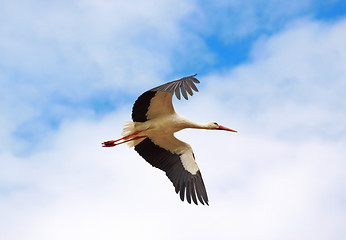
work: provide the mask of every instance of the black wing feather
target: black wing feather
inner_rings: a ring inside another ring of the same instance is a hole
[[[184,84],[184,87],[188,93],[192,96],[193,96],[193,91],[191,89],[190,84],[189,84],[186,82],[182,83]]]
[[[195,204],[197,204],[196,191],[195,185],[196,186],[195,178],[193,178],[192,177],[190,186],[191,188],[191,196]]]
[[[150,138],[145,138],[142,142],[135,146],[135,150],[148,162],[153,166],[162,170],[166,172],[167,177],[170,179],[174,186],[177,193],[181,192],[180,193],[180,197],[183,202],[185,195],[187,200],[190,204],[192,199],[196,205],[197,204],[196,193],[198,199],[202,204],[206,203],[208,206],[208,199],[207,194],[203,180],[199,169],[196,174],[192,174],[185,170],[180,159],[180,155],[172,153],[156,145],[152,142]]]
[[[154,91],[148,91],[144,93],[135,101],[132,111],[132,118],[134,122],[144,122],[148,120],[146,114],[148,111],[148,107],[149,109],[151,99],[155,96],[156,92]]]
[[[195,77],[197,74],[190,76],[179,79],[162,85],[151,89],[151,91],[157,91],[168,92],[172,94],[172,95],[176,94],[176,96],[180,101],[180,91],[185,99],[188,100],[188,96],[187,91],[192,97],[193,93],[192,89],[198,92],[198,90],[194,83],[201,83]]]

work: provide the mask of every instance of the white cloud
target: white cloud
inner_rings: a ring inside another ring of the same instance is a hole
[[[112,115],[98,123],[82,120],[66,124],[59,135],[49,140],[51,144],[47,151],[35,155],[28,159],[1,156],[2,182],[11,183],[11,187],[6,194],[2,194],[1,203],[3,239],[73,239],[77,238],[92,239],[99,237],[105,239],[121,238],[126,239],[153,239],[166,238],[171,239],[197,237],[203,239],[229,237],[227,238],[260,239],[304,239],[309,236],[319,239],[338,239],[344,228],[341,223],[345,216],[341,191],[344,182],[345,154],[344,145],[318,141],[301,144],[270,139],[266,136],[257,137],[242,133],[232,135],[221,132],[190,131],[180,134],[180,138],[192,144],[206,183],[210,198],[210,206],[196,206],[181,202],[174,192],[171,184],[163,173],[151,167],[132,150],[124,146],[111,149],[100,148],[100,142],[117,136],[117,130],[125,116],[121,113]]]
[[[345,115],[346,103],[343,93],[346,88],[345,76],[346,50],[342,42],[346,41],[345,31],[346,27],[346,20],[335,23],[329,23],[305,21],[297,22],[282,32],[270,38],[259,41],[252,52],[252,60],[248,63],[221,74],[217,77],[210,76],[207,87],[218,93],[227,105],[232,106],[227,111],[234,111],[243,113],[247,125],[252,126],[251,130],[263,134],[265,130],[267,134],[273,133],[281,136],[295,139],[292,135],[297,134],[297,139],[304,139],[309,136],[318,136],[326,138],[338,138],[343,137],[345,130]],[[281,127],[272,129],[273,124]]]
[[[17,1],[6,1],[3,19],[6,24],[1,25],[0,30],[3,37],[0,43],[0,47],[3,57],[0,63],[7,68],[16,70],[25,75],[27,81],[25,89],[29,86],[35,89],[38,85],[47,92],[47,96],[52,93],[68,98],[80,99],[100,89],[109,88],[116,90],[123,87],[127,92],[135,86],[141,86],[142,82],[155,81],[157,77],[169,71],[173,49],[178,48],[183,39],[180,21],[195,7],[190,3],[177,3],[173,1],[134,1],[130,2],[116,1],[91,1],[81,1],[51,2],[43,5],[39,1],[23,2],[19,8]],[[20,78],[10,79],[19,85],[23,85]],[[84,85],[84,91],[80,91],[80,85]],[[25,94],[26,98],[32,95]]]
[[[8,136],[14,133],[18,135],[33,135],[45,137],[51,130],[53,124],[56,129],[65,118],[74,118],[81,115],[93,117],[92,108],[90,103],[95,96],[103,96],[106,103],[112,98],[124,102],[120,96],[124,91],[132,92],[137,88],[142,88],[144,82],[158,82],[159,77],[172,71],[170,67],[172,55],[175,48],[179,48],[179,43],[183,41],[180,22],[195,6],[190,3],[177,3],[173,1],[133,1],[129,2],[117,1],[91,1],[66,1],[62,2],[52,1],[43,4],[41,1],[31,1],[23,3],[16,1],[4,1],[2,6],[0,20],[0,33],[2,37],[0,41],[0,50],[1,54],[0,67],[5,70],[0,75],[1,86],[0,93],[2,115],[6,115],[5,126],[10,126],[2,129],[1,136]],[[13,142],[1,149],[11,148],[20,152],[29,147],[18,146],[26,143],[19,143],[20,137],[16,139],[17,148],[13,148]],[[38,141],[42,139],[34,139],[26,137],[31,140]]]

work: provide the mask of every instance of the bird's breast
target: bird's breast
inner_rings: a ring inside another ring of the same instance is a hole
[[[179,115],[173,114],[175,115],[170,115],[164,116],[160,118],[154,119],[148,121],[149,125],[149,127],[146,131],[146,135],[150,136],[166,134],[171,134],[175,132],[179,131],[185,128],[183,119]]]

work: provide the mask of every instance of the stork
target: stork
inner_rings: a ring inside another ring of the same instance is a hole
[[[174,94],[180,101],[181,95],[188,101],[188,94],[192,96],[194,91],[199,92],[195,83],[200,83],[195,77],[197,74],[190,76],[161,85],[143,93],[135,102],[132,111],[132,121],[124,123],[122,138],[114,140],[103,142],[103,147],[112,147],[124,143],[128,144],[132,147],[151,165],[164,171],[172,183],[175,188],[176,193],[180,195],[181,200],[184,201],[185,195],[188,202],[191,203],[191,198],[196,205],[198,205],[197,198],[201,204],[208,204],[208,197],[201,173],[195,159],[191,146],[175,137],[174,133],[186,128],[218,130],[224,130],[232,132],[238,132],[229,128],[219,125],[215,122],[211,122],[203,124],[193,122],[188,119],[177,114],[174,109],[172,103],[172,98]]]

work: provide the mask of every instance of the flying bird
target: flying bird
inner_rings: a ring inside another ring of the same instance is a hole
[[[234,132],[236,131],[213,122],[202,124],[193,122],[186,118],[181,116],[176,113],[172,104],[172,100],[174,93],[180,101],[181,95],[188,101],[188,94],[192,96],[194,91],[199,92],[195,84],[200,82],[195,77],[197,74],[190,76],[161,85],[143,93],[135,102],[132,111],[132,121],[124,123],[122,138],[115,140],[107,141],[102,143],[102,147],[112,147],[123,143],[127,143],[132,147],[151,165],[164,171],[174,186],[176,193],[180,195],[181,200],[184,201],[185,195],[189,204],[192,200],[198,206],[197,198],[201,204],[208,204],[208,197],[201,173],[195,159],[191,146],[175,137],[174,133],[186,128],[218,130],[224,130]]]

